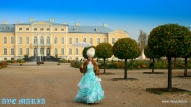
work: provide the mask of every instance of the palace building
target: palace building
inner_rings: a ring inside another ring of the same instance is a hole
[[[81,47],[77,47],[71,46],[72,44],[80,42],[84,42],[89,43],[95,46],[103,42],[107,42],[113,45],[115,41],[119,39],[120,38],[124,38],[129,36],[128,32],[120,30],[113,30],[109,28],[107,24],[103,24],[103,26],[81,26],[79,22],[74,25],[69,25],[65,23],[55,23],[53,17],[52,19],[51,17],[49,21],[34,21],[34,18],[29,18],[29,22],[25,23],[18,22],[14,24],[9,24],[5,21],[2,21],[2,24],[0,24],[0,56],[0,60],[15,60],[24,58],[24,55],[29,55],[29,57],[36,56],[53,56],[53,57],[57,56],[58,58],[67,59],[76,59],[76,58],[80,59],[82,58],[82,54],[83,48]]]

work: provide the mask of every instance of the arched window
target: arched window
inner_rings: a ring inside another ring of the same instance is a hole
[[[44,55],[44,48],[40,48],[40,54],[43,55]]]
[[[61,40],[61,44],[64,44],[64,38],[62,36]]]
[[[26,28],[27,32],[29,29],[30,28]]]
[[[93,38],[90,38],[90,44],[93,44]]]
[[[19,37],[19,44],[22,44],[22,37]]]
[[[83,38],[83,42],[87,43],[86,42],[86,38]]]
[[[4,55],[7,55],[7,48],[4,48]]]
[[[26,37],[26,44],[29,44],[29,37]]]
[[[61,54],[64,54],[64,48],[61,48]]]
[[[48,57],[49,55],[50,57],[51,52],[50,48],[47,48],[46,52]]]
[[[7,37],[4,37],[4,44],[7,44]]]
[[[61,30],[62,31],[64,31],[63,27]]]
[[[78,43],[78,38],[75,38],[75,43]]]
[[[44,44],[44,37],[41,36],[40,40],[40,44]]]
[[[19,28],[19,30],[22,30],[22,28]]]
[[[72,38],[69,38],[69,44],[72,44]]]
[[[11,55],[14,55],[14,50],[15,49],[11,48]]]
[[[54,42],[55,40],[55,44],[57,44],[58,41],[57,38],[56,36]]]
[[[76,55],[78,55],[78,49],[76,47]]]
[[[57,28],[55,28],[54,31],[57,31]]]
[[[47,31],[50,31],[50,28],[47,28]]]
[[[58,54],[58,51],[56,47],[55,50],[55,55]]]
[[[97,38],[97,44],[100,44],[100,38]]]
[[[36,36],[34,38],[34,44],[37,44],[38,42],[38,40]]]
[[[69,49],[69,53],[71,56],[72,52],[72,49]]]
[[[37,31],[37,28],[34,28],[34,31]]]
[[[45,29],[41,28],[40,31],[43,31]]]
[[[107,38],[104,38],[104,42],[107,42],[106,39]]]
[[[115,38],[112,38],[112,44],[116,43],[115,42]]]
[[[19,54],[22,55],[22,48],[19,48]]]
[[[26,48],[26,54],[29,54],[29,48]]]
[[[14,44],[14,37],[11,37],[11,44]]]
[[[47,37],[47,44],[50,44],[50,37]]]

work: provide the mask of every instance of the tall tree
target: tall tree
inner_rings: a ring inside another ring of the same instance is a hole
[[[155,54],[153,54],[153,52],[148,46],[147,44],[146,47],[144,49],[144,53],[146,57],[152,59],[153,60],[152,65],[152,73],[154,73],[154,58],[158,58],[162,57]]]
[[[162,25],[155,28],[150,32],[148,40],[148,44],[149,48],[153,51],[154,54],[161,56],[166,56],[168,60],[168,88],[167,88],[170,92],[172,89],[172,75],[171,58],[174,57],[178,57],[185,56],[189,54],[191,50],[191,37],[190,32],[187,27],[178,25],[179,24],[164,24],[166,25]]]
[[[136,41],[130,38],[123,38],[121,39],[120,39],[116,42],[114,43],[113,48],[113,52],[114,56],[119,58],[120,59],[125,59],[125,63],[124,74],[124,79],[127,79],[127,59],[135,58],[136,57],[140,55],[139,53],[140,53],[139,49],[140,50]]]
[[[138,44],[140,48],[140,49],[142,53],[144,48],[147,44],[147,39],[148,39],[147,35],[144,31],[140,30],[140,33],[138,39]]]
[[[109,43],[100,43],[100,44],[96,46],[96,54],[98,58],[103,58],[104,60],[104,74],[105,72],[105,62],[106,58],[110,58],[113,54],[112,49],[112,45]]]

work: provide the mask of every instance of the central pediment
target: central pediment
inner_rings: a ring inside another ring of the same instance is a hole
[[[43,21],[40,21],[32,23],[32,25],[53,25],[51,23]]]

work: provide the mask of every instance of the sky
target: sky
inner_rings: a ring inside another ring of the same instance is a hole
[[[2,0],[0,3],[0,21],[7,21],[8,24],[13,24],[18,22],[16,21],[25,22],[29,22],[29,17],[33,17],[35,21],[49,21],[49,18],[54,18],[55,23],[62,23],[64,22],[70,25],[75,25],[76,21],[80,23],[80,25],[91,26],[103,26],[103,23],[106,23],[110,29],[115,30],[119,29],[125,31],[129,33],[129,37],[137,41],[141,30],[149,35],[152,29],[160,25],[167,24],[177,24],[188,27],[191,27],[191,0],[30,0],[32,1],[26,0]]]

